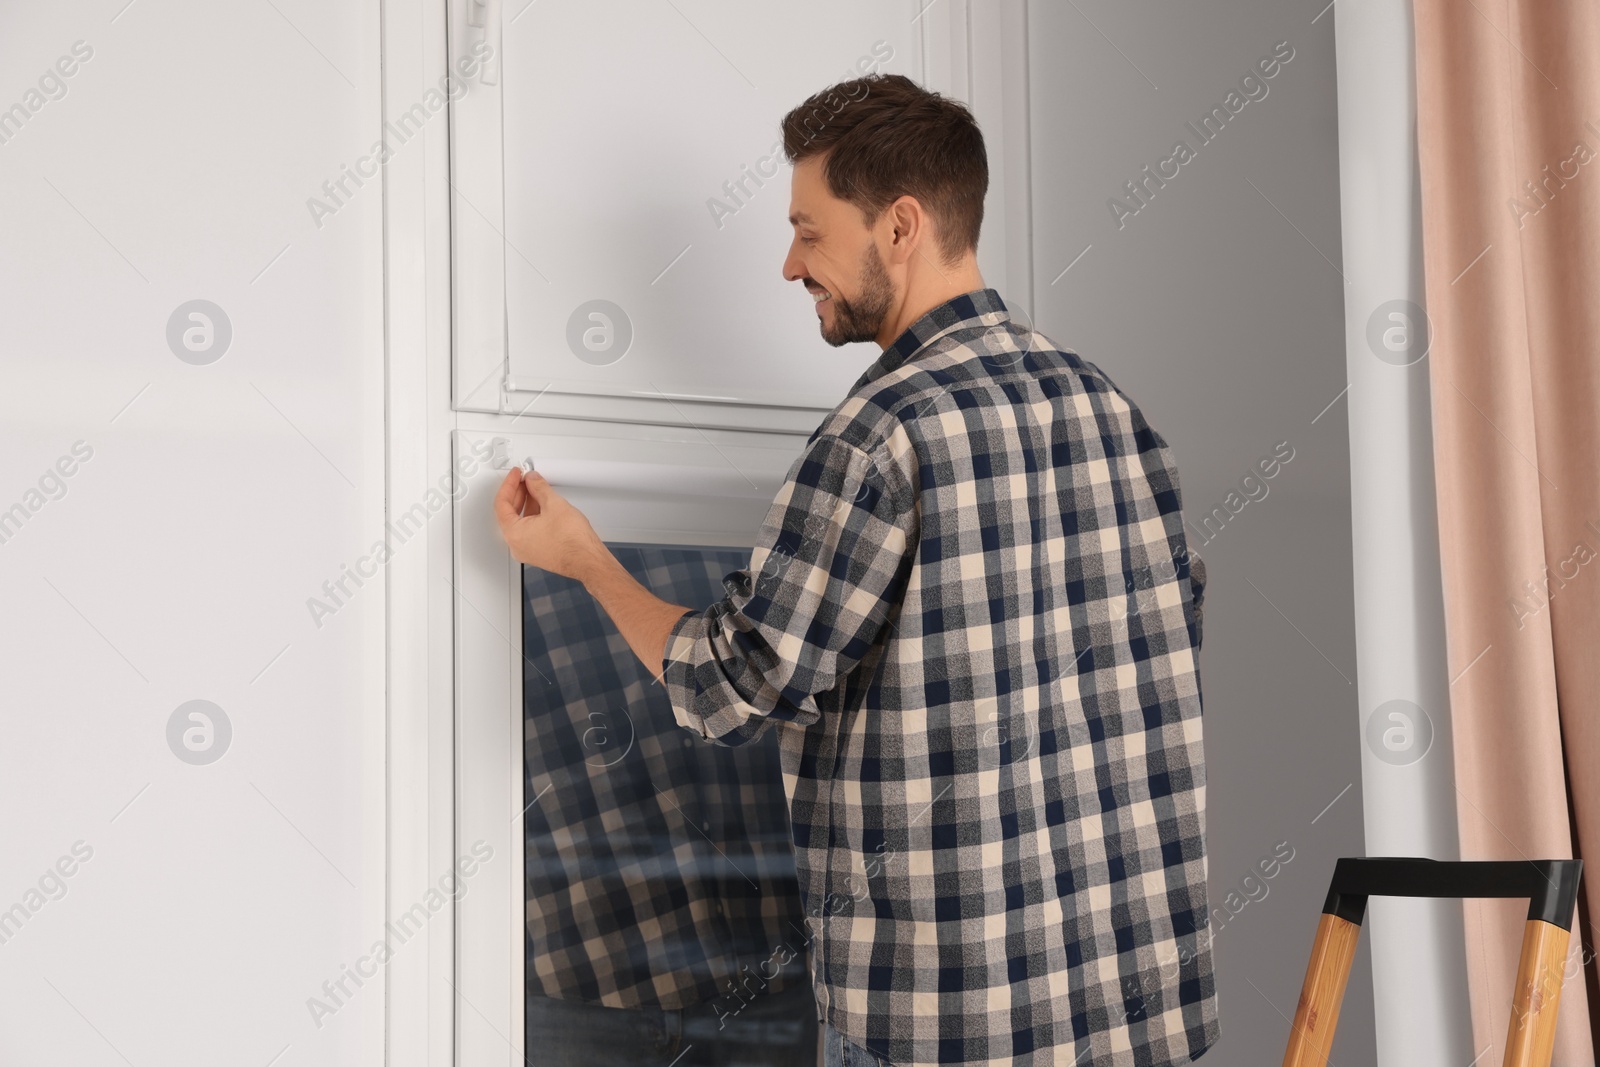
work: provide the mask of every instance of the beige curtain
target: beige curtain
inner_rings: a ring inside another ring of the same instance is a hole
[[[1414,0],[1419,154],[1426,296],[1433,334],[1429,361],[1458,810],[1462,859],[1587,858],[1580,912],[1600,917],[1600,490],[1600,14],[1596,0]],[[1477,900],[1464,902],[1471,1005],[1479,1067],[1501,1063],[1525,910],[1524,902]],[[1575,919],[1567,980],[1562,988],[1554,1064],[1575,1067],[1595,1065],[1588,990],[1595,969],[1593,932]]]

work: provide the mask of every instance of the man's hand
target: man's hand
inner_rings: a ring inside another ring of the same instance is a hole
[[[513,467],[502,483],[495,500],[495,509],[502,536],[515,560],[583,582],[587,581],[610,555],[584,515],[556,492],[542,475]]]
[[[509,471],[496,496],[495,508],[502,535],[516,560],[579,581],[596,598],[645,667],[658,679],[663,669],[666,641],[675,624],[690,609],[663,602],[638,583],[610,552],[583,514],[558,494],[540,474],[516,469]]]

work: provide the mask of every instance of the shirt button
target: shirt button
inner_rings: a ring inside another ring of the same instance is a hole
[[[684,737],[682,743],[684,748],[688,748],[692,747],[692,741],[689,737]]]

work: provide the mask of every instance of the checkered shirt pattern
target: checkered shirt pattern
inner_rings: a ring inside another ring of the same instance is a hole
[[[529,993],[614,1007],[680,1008],[721,997],[731,1013],[756,992],[777,990],[804,978],[804,953],[773,956],[776,944],[801,941],[795,932],[803,922],[776,740],[735,751],[696,740],[675,725],[666,696],[580,583],[528,566],[523,571],[527,977]],[[747,561],[746,550],[614,545],[613,552],[634,577],[665,596],[703,602],[725,593],[720,577]]]
[[[752,741],[777,722],[806,920],[816,935],[813,980],[821,1011],[839,1032],[894,1064],[1061,1064],[1160,1067],[1194,1060],[1219,1037],[1208,922],[1198,610],[1204,574],[1186,547],[1177,474],[1169,448],[1130,399],[1097,367],[1012,318],[998,293],[983,288],[931,309],[882,354],[813,434],[772,505],[745,570],[727,577],[730,595],[675,622],[662,666],[678,723],[728,747]]]

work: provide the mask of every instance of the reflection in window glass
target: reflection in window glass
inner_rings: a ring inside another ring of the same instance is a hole
[[[755,742],[730,749],[709,744],[678,725],[663,688],[641,664],[604,612],[580,584],[532,567],[523,567],[523,597],[528,1059],[538,1066],[571,1062],[598,1067],[611,1063],[762,1064],[815,1064],[815,1005],[806,975],[805,933],[774,729]],[[700,608],[724,597],[723,576],[748,565],[748,551],[739,549],[612,544],[616,557],[642,584],[669,602]]]

